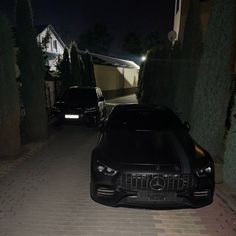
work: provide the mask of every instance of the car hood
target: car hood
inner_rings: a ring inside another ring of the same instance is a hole
[[[162,166],[166,166],[170,165],[174,166],[178,166],[186,172],[190,172],[190,162],[188,150],[186,151],[182,144],[178,140],[175,135],[171,132],[160,132],[140,130],[126,131],[117,131],[107,133],[103,135],[102,139],[102,150],[104,150],[104,154],[102,155],[108,162],[111,161],[119,163],[134,164],[158,165]]]

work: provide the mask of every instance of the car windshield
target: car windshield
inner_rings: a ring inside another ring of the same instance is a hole
[[[138,131],[161,130],[166,130],[179,129],[183,127],[182,123],[181,122],[177,116],[172,113],[168,111],[156,110],[152,109],[148,110],[142,110],[132,109],[130,110],[119,110],[115,112],[110,116],[108,124],[108,129],[130,129]]]
[[[67,90],[64,95],[63,98],[64,101],[69,104],[95,104],[97,101],[96,93],[94,89],[83,89],[73,88],[68,90]]]

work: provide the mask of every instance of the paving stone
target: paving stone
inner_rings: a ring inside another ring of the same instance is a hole
[[[161,210],[152,210],[125,208],[115,208],[103,206],[92,201],[89,196],[90,160],[91,151],[98,139],[98,132],[94,129],[88,129],[84,127],[76,126],[78,127],[69,126],[63,128],[56,133],[55,137],[43,146],[41,150],[25,157],[20,160],[17,165],[11,162],[8,163],[9,167],[16,166],[9,172],[0,170],[0,177],[3,172],[4,176],[0,178],[0,236],[89,236],[178,236],[236,236],[236,214],[230,210],[220,198],[216,195],[213,205],[199,209]]]

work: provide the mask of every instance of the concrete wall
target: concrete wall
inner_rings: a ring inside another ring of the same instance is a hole
[[[137,89],[138,80],[138,76],[139,70],[135,68],[126,68],[118,67],[103,65],[94,65],[94,69],[97,86],[100,87],[103,92],[104,96],[106,96],[106,98],[109,98],[117,96],[129,94],[135,92]]]

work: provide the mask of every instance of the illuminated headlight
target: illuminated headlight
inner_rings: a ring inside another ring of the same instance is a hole
[[[79,115],[65,114],[65,118],[68,119],[79,119]]]
[[[99,173],[103,173],[104,175],[113,176],[117,173],[117,171],[99,162],[98,161],[96,169]]]
[[[212,168],[209,166],[201,169],[196,170],[196,173],[198,177],[205,177],[210,174],[212,173]]]
[[[97,111],[96,107],[91,107],[93,108],[87,108],[85,111],[85,113],[96,112]]]

